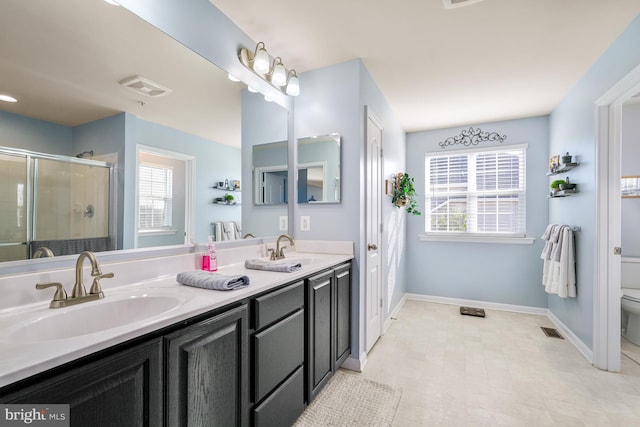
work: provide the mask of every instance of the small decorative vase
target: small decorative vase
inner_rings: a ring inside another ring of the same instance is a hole
[[[562,163],[566,165],[566,164],[570,164],[572,160],[572,156],[567,152],[564,156],[561,157]]]

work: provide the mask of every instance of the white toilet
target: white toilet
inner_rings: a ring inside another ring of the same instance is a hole
[[[634,258],[623,258],[622,262],[621,279],[621,286],[622,296],[621,300],[622,316],[622,336],[636,345],[640,346],[640,259]]]

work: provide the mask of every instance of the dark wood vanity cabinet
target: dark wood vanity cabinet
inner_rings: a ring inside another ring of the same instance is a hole
[[[351,263],[346,263],[333,269],[311,277],[307,279],[307,328],[308,343],[307,350],[307,398],[310,403],[329,380],[334,372],[343,362],[350,353]]]
[[[60,374],[49,377],[12,393],[0,395],[0,403],[49,404],[59,403],[70,405],[70,426],[89,426],[112,427],[145,426],[154,427],[163,425],[163,389],[162,385],[163,369],[162,339],[158,338],[87,364],[70,369]]]
[[[167,426],[248,426],[248,391],[247,386],[249,382],[248,359],[248,312],[246,304],[185,328],[166,336],[167,360]]]
[[[293,424],[305,408],[304,378],[305,319],[304,281],[300,281],[254,299],[255,332],[252,337],[253,351],[253,398],[254,408],[252,412],[253,425],[262,427],[269,426],[279,427]]]
[[[83,358],[0,389],[0,403],[70,403],[71,426],[169,426],[291,426],[350,353],[351,266],[349,262],[317,274],[182,322]]]

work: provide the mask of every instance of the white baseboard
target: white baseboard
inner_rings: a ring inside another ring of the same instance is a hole
[[[392,318],[394,318],[403,306],[407,300],[409,295],[405,293],[396,306],[390,311],[389,315],[385,321],[383,327],[382,335],[384,335],[391,325],[392,321]]]
[[[405,294],[406,299],[413,300],[454,305],[471,306],[481,308],[530,314],[542,315],[547,317],[561,332],[564,337],[586,358],[589,363],[593,364],[593,351],[581,340],[559,319],[549,310],[546,308],[533,307],[480,301],[445,297],[416,294]]]
[[[359,358],[356,358],[351,355],[346,359],[341,366],[342,368],[358,372],[362,372],[364,369],[367,362],[367,355],[364,351]]]
[[[507,304],[463,299],[435,296],[416,294],[406,294],[408,300],[414,300],[438,303],[454,305],[469,306],[480,308],[523,313],[541,315],[547,315],[548,309],[544,308]]]
[[[549,310],[547,310],[547,316],[556,327],[560,330],[562,334],[585,358],[589,363],[593,364],[593,351],[581,340],[559,319]]]

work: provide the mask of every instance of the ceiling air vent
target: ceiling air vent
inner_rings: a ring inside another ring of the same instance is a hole
[[[449,9],[456,8],[469,5],[479,2],[483,0],[443,0],[444,6],[445,8]]]
[[[171,92],[171,90],[151,80],[141,76],[133,76],[125,79],[119,82],[119,84],[139,94],[151,97],[159,97]]]

